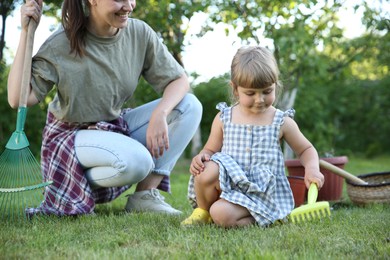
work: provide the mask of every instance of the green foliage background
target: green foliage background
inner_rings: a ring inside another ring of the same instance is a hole
[[[208,13],[210,18],[201,32],[193,37],[199,37],[219,23],[226,23],[232,27],[227,27],[226,34],[231,33],[232,28],[238,32],[243,44],[265,44],[259,35],[271,40],[266,46],[274,51],[281,71],[281,77],[287,93],[294,88],[298,90],[294,106],[296,113],[295,119],[303,132],[317,148],[321,155],[360,154],[368,157],[385,153],[390,155],[390,101],[390,78],[389,71],[390,59],[389,12],[369,5],[366,1],[356,2],[355,10],[363,8],[363,23],[367,32],[356,39],[347,39],[343,37],[341,29],[336,26],[338,18],[336,14],[343,6],[344,1],[321,2],[313,0],[285,1],[258,0],[244,1],[179,1],[174,3],[166,0],[139,2],[133,16],[146,21],[156,30],[180,64],[187,28],[184,22],[200,11]],[[218,111],[214,108],[218,102],[225,101],[229,102],[229,73],[208,81],[192,85],[192,90],[202,103],[204,108],[203,118],[200,127],[204,143],[207,139],[212,121]],[[0,147],[4,147],[15,127],[16,111],[9,108],[7,101],[6,82],[9,68],[3,61],[0,65]],[[48,98],[46,102],[29,109],[25,130],[33,152],[39,154],[42,128],[45,120]],[[136,106],[159,97],[142,78],[134,96],[125,106]],[[61,0],[46,0],[45,14],[57,16]],[[2,17],[9,15],[14,7],[12,0],[6,0],[0,7]]]

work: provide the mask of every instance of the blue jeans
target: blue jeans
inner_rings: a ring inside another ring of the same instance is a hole
[[[141,181],[150,173],[154,173],[169,176],[175,164],[195,133],[200,123],[202,112],[202,108],[201,104],[193,94],[187,94],[182,100],[167,117],[169,135],[170,147],[162,156],[157,159],[153,158],[146,147],[146,132],[151,114],[160,100],[156,100],[138,107],[125,114],[123,118],[127,121],[131,134],[130,138],[124,135],[112,132],[97,130],[81,130],[77,132],[75,140],[75,148],[76,154],[80,163],[85,169],[86,176],[92,187],[113,187],[136,184]]]

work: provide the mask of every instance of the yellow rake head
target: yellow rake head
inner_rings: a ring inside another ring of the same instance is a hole
[[[301,206],[297,208],[292,211],[289,217],[292,222],[295,223],[307,221],[314,219],[326,217],[331,215],[330,210],[329,202],[325,201],[317,202],[316,201],[318,194],[318,189],[316,185],[317,184],[312,183],[310,186],[308,193],[308,204]]]

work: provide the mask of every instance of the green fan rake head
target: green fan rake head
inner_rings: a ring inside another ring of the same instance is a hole
[[[4,151],[0,157],[0,221],[10,221],[27,220],[26,208],[38,207],[43,198],[43,191],[44,187],[49,185],[53,182],[42,182],[41,168],[29,148],[29,143],[23,129],[27,111],[27,107],[19,107],[18,112],[16,129],[9,140]]]
[[[40,164],[37,161],[29,149],[29,143],[24,132],[24,126],[27,114],[27,104],[30,84],[31,80],[32,54],[34,38],[34,34],[38,24],[30,18],[27,32],[25,52],[24,58],[19,100],[19,107],[17,115],[16,129],[7,143],[5,151],[0,155],[0,218],[3,222],[6,220],[22,220],[29,219],[26,210],[31,207],[38,207],[43,198],[43,191],[44,187],[50,185],[51,182],[42,183]]]
[[[318,194],[318,189],[316,184],[312,183],[309,188],[308,195],[308,204],[300,206],[292,211],[289,217],[290,221],[294,223],[305,222],[310,220],[323,218],[331,215],[330,209],[329,202],[326,201],[316,202]]]

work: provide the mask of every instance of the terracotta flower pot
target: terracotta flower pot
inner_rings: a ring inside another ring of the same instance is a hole
[[[304,178],[300,176],[287,176],[293,195],[294,199],[295,207],[297,207],[301,205],[305,202],[307,194],[307,190],[305,185],[304,182]]]
[[[325,182],[318,195],[318,201],[336,201],[340,199],[342,194],[343,188],[344,179],[328,170],[320,168],[321,173],[325,176]],[[304,168],[298,159],[292,159],[290,160],[286,160],[285,164],[287,168],[289,176],[299,176],[304,177]],[[320,158],[330,163],[343,169],[345,165],[348,161],[348,156],[339,156],[341,157]]]

